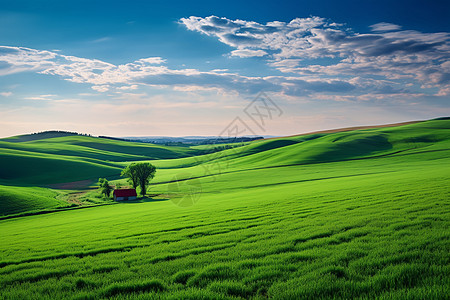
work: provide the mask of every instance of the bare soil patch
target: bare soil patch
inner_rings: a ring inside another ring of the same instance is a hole
[[[82,189],[86,189],[90,188],[88,187],[93,184],[93,180],[91,180],[87,179],[89,180],[76,181],[64,183],[53,184],[49,185],[50,188],[57,189],[74,190]]]

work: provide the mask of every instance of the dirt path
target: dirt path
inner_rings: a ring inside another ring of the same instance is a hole
[[[78,205],[79,206],[85,205],[80,201],[80,197],[87,193],[87,191],[83,191],[81,192],[76,192],[68,194],[68,197],[66,201],[69,203]]]
[[[48,186],[51,188],[56,189],[75,190],[88,189],[90,185],[91,185],[95,182],[93,180],[87,179],[89,180],[76,181],[64,183],[52,184]]]

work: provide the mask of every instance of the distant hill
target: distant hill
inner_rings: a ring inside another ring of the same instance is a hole
[[[24,142],[37,140],[53,138],[71,136],[92,136],[89,134],[85,134],[74,132],[62,131],[58,131],[54,130],[56,131],[48,131],[40,132],[29,134],[16,136],[8,138],[2,139],[9,142]]]
[[[180,145],[178,146],[187,145],[200,145],[219,144],[240,143],[249,142],[255,140],[263,139],[269,137],[274,137],[272,136],[252,136],[230,137],[229,138],[214,136],[197,136],[175,137],[153,136],[146,137],[125,137],[120,139],[139,142],[159,144],[168,145]]]
[[[158,144],[172,146],[182,146],[199,145],[233,143],[238,143],[249,142],[255,140],[267,138],[273,138],[276,136],[246,136],[225,138],[216,136],[190,136],[180,137],[158,136],[127,137],[113,137],[100,135],[98,138],[108,139],[118,141],[122,141],[146,143]],[[5,141],[17,143],[22,142],[27,142],[31,141],[70,136],[87,136],[92,137],[92,134],[79,133],[75,132],[52,130],[54,131],[46,131],[16,136],[3,139]]]
[[[68,182],[108,176],[118,176],[124,165],[120,162],[181,158],[203,153],[203,151],[184,147],[170,147],[159,145],[146,144],[86,136],[64,132],[47,132],[43,133],[0,139],[0,181],[8,181],[39,185],[47,185],[57,183]]]
[[[360,127],[353,129],[332,130],[271,139],[257,140],[240,147],[221,151],[219,155],[213,154],[196,158],[196,164],[203,162],[213,165],[215,161],[226,165],[228,173],[237,170],[282,166],[314,164],[342,161],[365,159],[387,156],[399,156],[421,151],[443,151],[450,148],[450,120],[441,118],[434,120],[404,123],[397,125]]]

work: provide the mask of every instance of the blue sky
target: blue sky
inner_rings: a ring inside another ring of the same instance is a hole
[[[331,128],[388,123],[431,118],[450,115],[450,6],[448,1],[228,1],[218,3],[207,1],[0,1],[0,137],[46,130],[65,130],[112,136],[153,135],[219,135],[238,117],[254,134],[287,135]],[[261,99],[280,110],[272,115]],[[255,118],[264,122],[263,126],[255,122]]]

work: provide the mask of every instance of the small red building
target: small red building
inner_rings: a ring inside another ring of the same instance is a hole
[[[116,189],[118,190],[114,190],[113,195],[115,201],[121,201],[134,200],[137,198],[137,194],[135,189]]]

